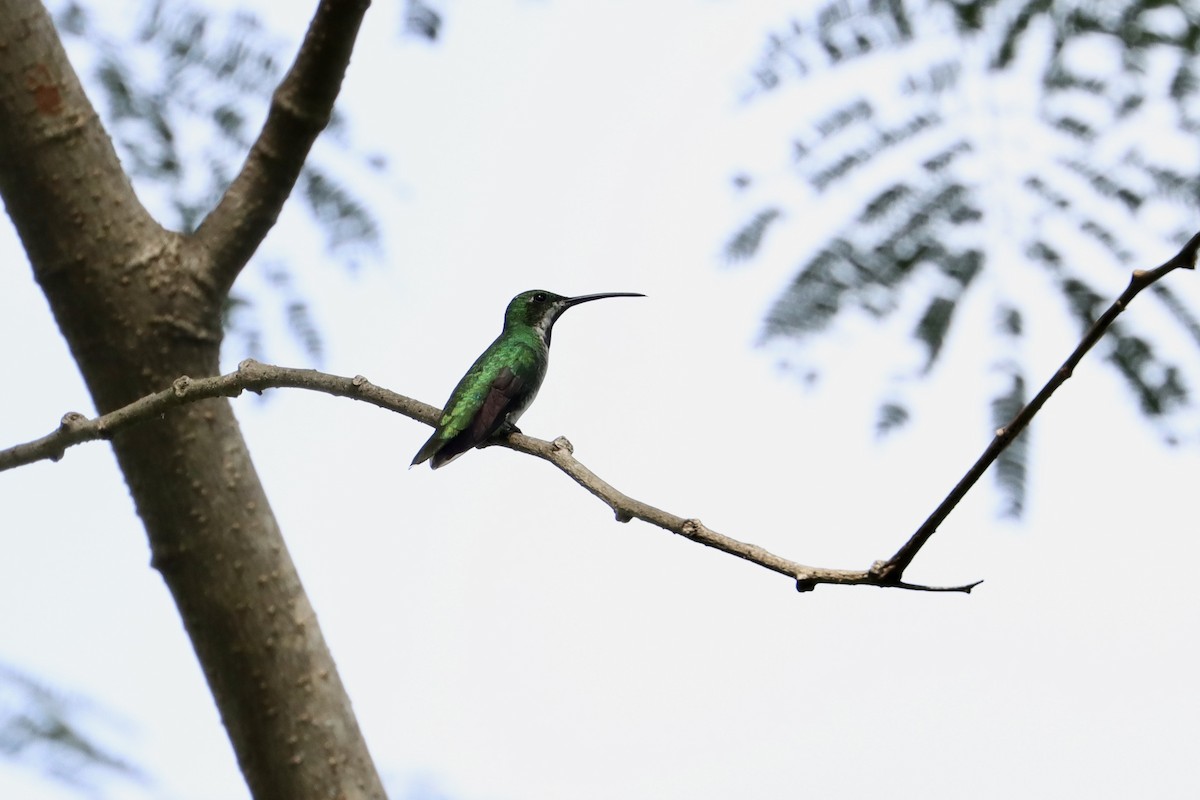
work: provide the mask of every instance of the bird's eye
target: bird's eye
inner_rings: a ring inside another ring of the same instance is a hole
[[[539,293],[534,294],[533,299],[536,302],[544,302],[548,299],[546,293],[542,292],[537,292]]]

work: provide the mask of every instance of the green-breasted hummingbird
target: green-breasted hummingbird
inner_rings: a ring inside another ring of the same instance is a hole
[[[542,290],[529,290],[516,295],[507,306],[502,333],[477,359],[452,392],[433,434],[415,456],[412,466],[431,460],[431,468],[437,469],[470,449],[486,444],[496,433],[517,431],[515,423],[534,399],[545,377],[548,365],[548,353],[553,325],[568,308],[585,302],[612,297],[641,297],[645,295],[625,292],[591,294],[574,297],[565,297]]]

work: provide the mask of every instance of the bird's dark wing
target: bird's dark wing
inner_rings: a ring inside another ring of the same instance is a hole
[[[525,382],[506,365],[500,370],[491,384],[478,414],[468,429],[469,435],[475,446],[486,440],[500,428],[510,411],[515,408]]]
[[[489,386],[477,414],[470,420],[448,420],[447,428],[462,426],[461,430],[449,438],[439,440],[437,432],[417,456],[413,463],[419,463],[432,456],[431,467],[436,469],[489,439],[504,423],[509,412],[516,406],[525,382],[505,365],[499,370]]]

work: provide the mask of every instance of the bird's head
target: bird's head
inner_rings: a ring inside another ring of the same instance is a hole
[[[505,319],[505,330],[522,326],[530,327],[537,331],[548,346],[550,342],[551,331],[554,323],[568,308],[589,301],[613,297],[641,297],[645,295],[634,293],[601,293],[570,297],[561,296],[544,290],[535,289],[520,293],[511,300],[506,310]]]

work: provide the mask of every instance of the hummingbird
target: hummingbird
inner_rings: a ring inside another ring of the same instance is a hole
[[[437,469],[473,448],[483,446],[497,433],[520,432],[515,423],[533,401],[545,377],[553,325],[568,308],[585,302],[612,297],[645,297],[638,293],[617,292],[565,297],[543,290],[528,290],[515,296],[507,306],[502,333],[476,360],[451,393],[433,434],[417,453],[410,467],[431,460],[431,468]]]

